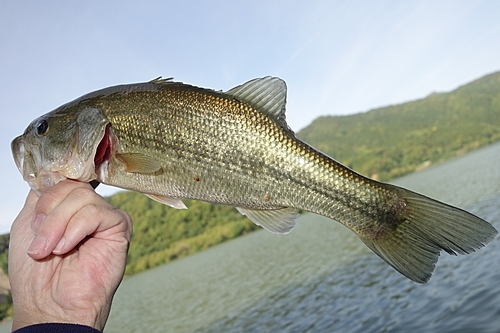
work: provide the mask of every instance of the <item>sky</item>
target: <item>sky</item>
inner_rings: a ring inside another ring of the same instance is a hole
[[[446,92],[486,75],[500,70],[500,1],[457,0],[375,1],[292,1],[233,1],[154,1],[150,0],[132,1],[54,1],[0,0],[0,116],[0,155],[4,177],[3,188],[0,193],[0,233],[8,233],[13,220],[22,207],[29,188],[23,180],[12,158],[10,143],[33,119],[91,91],[113,85],[148,81],[159,76],[172,77],[177,81],[218,90],[228,90],[251,79],[269,75],[281,77],[288,84],[287,120],[290,127],[297,131],[309,125],[315,118],[325,115],[346,115],[423,98],[433,92]],[[114,192],[111,187],[98,187],[101,194],[108,195]]]

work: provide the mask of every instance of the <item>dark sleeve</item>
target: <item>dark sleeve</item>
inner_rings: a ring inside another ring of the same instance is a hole
[[[24,327],[13,332],[14,333],[100,333],[102,332],[91,327],[76,324],[60,323],[45,323],[43,324],[38,324]]]

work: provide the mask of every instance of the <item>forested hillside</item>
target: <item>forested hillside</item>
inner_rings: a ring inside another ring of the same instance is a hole
[[[392,179],[432,163],[439,162],[464,153],[500,139],[500,73],[494,73],[457,89],[453,92],[432,94],[426,98],[402,104],[372,110],[368,112],[347,116],[329,116],[317,118],[313,123],[299,132],[297,136],[351,168],[367,176],[375,176],[382,180]]]
[[[113,205],[128,212],[133,222],[133,238],[131,242],[127,264],[126,274],[131,274],[139,272],[187,255],[195,253],[222,242],[239,236],[257,228],[252,222],[242,215],[233,207],[214,205],[198,201],[184,200],[188,210],[177,210],[154,201],[137,192],[121,192],[106,199]]]

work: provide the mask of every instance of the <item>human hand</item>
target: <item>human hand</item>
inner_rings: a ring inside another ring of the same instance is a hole
[[[14,307],[13,330],[26,326],[39,323],[52,322],[82,324],[102,331],[108,317],[113,297],[123,277],[127,253],[132,231],[131,220],[127,213],[116,209],[95,192],[89,184],[69,180],[65,180],[45,191],[40,197],[32,190],[28,195],[25,205],[12,225],[10,237],[9,262],[9,276]]]

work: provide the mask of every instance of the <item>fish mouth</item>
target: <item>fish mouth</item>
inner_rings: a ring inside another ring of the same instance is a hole
[[[32,145],[25,139],[25,135],[21,135],[15,138],[11,143],[11,150],[16,165],[24,180],[29,184],[31,188],[39,193],[67,178],[88,182],[95,181],[100,182],[101,180],[106,178],[109,161],[116,140],[108,125],[105,127],[103,136],[95,148],[93,159],[87,160],[83,160],[78,151],[72,149],[56,163],[44,162],[40,150],[40,144]],[[95,188],[95,182],[92,184]]]
[[[24,180],[28,183],[31,188],[39,194],[48,188],[66,178],[58,172],[49,172],[40,167],[41,163],[40,151],[31,148],[28,142],[27,149],[23,136],[19,136],[14,139],[11,144],[12,153],[17,167],[22,175]]]
[[[21,174],[23,174],[24,162],[25,150],[24,145],[24,141],[23,136],[17,136],[11,143],[11,149],[15,163]]]

